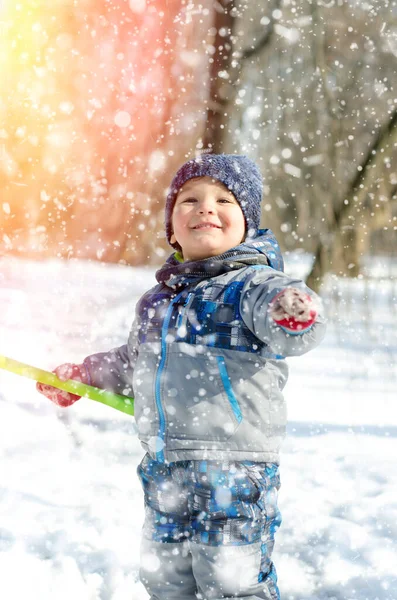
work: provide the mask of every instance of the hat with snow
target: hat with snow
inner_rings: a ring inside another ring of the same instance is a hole
[[[170,240],[172,233],[172,213],[178,192],[188,180],[199,177],[210,177],[219,181],[227,187],[234,196],[241,207],[245,220],[247,237],[252,238],[256,236],[259,226],[261,212],[260,207],[263,189],[261,173],[258,166],[245,155],[209,154],[205,154],[190,160],[181,166],[172,180],[166,200],[165,213],[165,225],[167,241],[176,248],[178,244],[171,244]]]

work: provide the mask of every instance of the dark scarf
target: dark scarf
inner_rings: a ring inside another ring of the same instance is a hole
[[[174,289],[183,287],[195,281],[199,281],[220,275],[224,273],[251,265],[266,265],[280,271],[284,269],[283,259],[277,242],[271,229],[259,230],[257,237],[241,244],[220,255],[201,260],[181,262],[176,258],[176,253],[172,254],[165,263],[156,273],[156,280]]]

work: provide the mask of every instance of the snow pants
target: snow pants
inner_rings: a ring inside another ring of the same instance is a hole
[[[142,539],[140,577],[152,600],[215,600],[233,598],[279,600],[276,572],[271,559],[275,533],[282,521],[277,505],[277,496],[280,485],[278,465],[270,463],[190,460],[165,464],[155,461],[146,454],[137,470],[144,490],[145,502],[145,520]]]

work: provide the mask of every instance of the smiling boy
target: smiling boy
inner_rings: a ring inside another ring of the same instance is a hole
[[[229,249],[239,245],[245,237],[245,222],[243,213],[239,204],[231,192],[221,183],[211,177],[201,177],[188,180],[181,189],[176,199],[172,215],[172,224],[173,232],[170,239],[171,243],[177,243],[183,251],[184,260],[198,260],[222,254]]]
[[[63,365],[55,371],[62,379],[77,378],[99,387],[135,397],[135,414],[139,437],[146,453],[137,469],[144,490],[146,514],[143,532],[140,577],[152,600],[215,600],[233,598],[279,600],[279,594],[272,554],[275,534],[281,521],[276,499],[279,486],[279,454],[286,427],[286,411],[282,391],[289,374],[284,356],[300,355],[315,347],[324,336],[325,325],[317,297],[303,282],[285,275],[278,244],[270,230],[259,230],[262,179],[259,169],[248,157],[236,155],[204,155],[182,165],[172,181],[166,201],[165,224],[167,240],[176,250],[156,274],[158,284],[141,297],[127,345],[87,357],[81,365]],[[79,398],[39,384],[38,389],[60,406],[69,406]]]

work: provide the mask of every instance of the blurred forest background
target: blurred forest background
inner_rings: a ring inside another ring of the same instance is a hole
[[[33,2],[0,0],[0,253],[38,257],[73,257],[136,265],[161,263],[170,252],[163,232],[163,208],[167,188],[176,169],[187,159],[208,151],[247,154],[261,166],[265,185],[262,224],[274,231],[284,250],[311,252],[315,258],[308,282],[317,289],[326,273],[359,277],[369,256],[397,256],[397,219],[397,3],[393,0],[108,0],[37,0]]]

